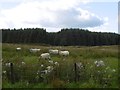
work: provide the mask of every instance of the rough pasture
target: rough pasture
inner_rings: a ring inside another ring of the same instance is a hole
[[[64,50],[68,50],[71,54],[67,57],[63,57],[59,55],[55,55],[51,54],[51,59],[53,62],[46,60],[40,59],[39,61],[39,56],[43,53],[49,52],[49,49],[51,49],[51,46],[30,45],[18,44],[3,44],[2,47],[2,59],[3,57],[2,63],[3,83],[3,85],[2,83],[3,88],[20,88],[18,87],[25,88],[61,88],[59,87],[68,88],[118,88],[118,46],[95,46],[91,47],[71,46],[67,46],[61,47],[57,46],[53,46],[52,49]],[[14,79],[14,84],[11,83],[10,74],[9,76],[10,70],[9,65],[5,65],[9,63],[13,63]],[[30,48],[41,48],[40,52],[32,53],[28,52]],[[97,66],[95,63],[97,61],[101,61],[101,59],[104,63],[104,65]],[[21,47],[21,51],[16,51],[16,47]],[[75,73],[75,62],[78,67],[76,67],[77,71]],[[57,62],[58,64],[55,63]]]

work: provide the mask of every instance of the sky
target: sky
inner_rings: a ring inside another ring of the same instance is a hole
[[[9,29],[17,28],[15,29],[24,28],[44,28],[49,32],[55,32],[59,31],[63,28],[78,28],[87,29],[91,31],[100,32],[113,32],[118,33],[118,15],[119,17],[118,12],[118,0],[0,0],[0,29],[4,29],[11,28]]]

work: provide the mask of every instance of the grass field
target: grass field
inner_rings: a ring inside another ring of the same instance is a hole
[[[83,46],[44,46],[36,45],[16,44],[2,44],[2,87],[5,88],[118,88],[118,47],[117,45],[109,46],[93,46],[89,47]],[[48,51],[50,48],[55,49],[64,50],[68,50],[70,53],[70,55],[66,57],[58,56],[60,55],[51,55],[51,60],[54,62],[51,62],[47,60],[39,59],[40,54]],[[39,48],[42,50],[39,52],[33,53],[29,52],[30,47],[31,48]],[[11,70],[9,65],[6,65],[9,63],[13,63],[13,78],[11,79]],[[41,72],[46,70],[48,66],[52,67],[52,71],[45,73]],[[103,61],[104,65],[98,66],[95,63],[95,61]],[[20,51],[16,51],[17,46],[22,48],[22,50]],[[74,66],[76,62],[77,63],[79,67],[75,68]],[[13,80],[14,84],[10,81]],[[56,61],[59,64],[55,64]]]

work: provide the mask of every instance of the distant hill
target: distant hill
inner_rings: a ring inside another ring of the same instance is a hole
[[[2,43],[29,43],[46,44],[58,46],[60,45],[63,46],[91,46],[108,45],[116,45],[120,44],[119,41],[119,39],[120,35],[115,33],[109,33],[105,32],[107,33],[99,32],[91,32],[87,30],[77,28],[73,28],[67,29],[69,28],[64,29],[60,29],[62,30],[58,32],[46,32],[46,29],[40,28],[27,28],[23,29],[2,29]]]

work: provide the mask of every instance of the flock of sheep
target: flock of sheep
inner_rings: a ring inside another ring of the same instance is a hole
[[[62,50],[53,49],[49,49],[48,52],[44,53],[42,53],[39,58],[39,59],[43,59],[47,60],[51,63],[53,63],[53,61],[52,61],[50,56],[51,54],[54,55],[59,55],[64,57],[69,56],[69,51],[62,51],[64,50],[60,51]],[[97,66],[95,67],[100,67],[105,66],[105,63],[101,60],[97,61],[96,61],[93,63]],[[42,49],[32,48],[28,50],[32,53],[38,52]],[[84,65],[80,62],[81,63],[76,63],[76,64],[79,68],[80,70],[83,66]],[[48,71],[52,69],[50,68],[54,68],[51,66],[46,67],[49,68],[51,69],[46,70],[42,71],[44,72],[47,72]],[[15,49],[18,51],[22,50],[21,49],[20,47]],[[59,64],[57,63],[59,62],[55,62],[55,65]],[[64,60],[64,59],[63,58],[63,60]],[[43,66],[43,65],[42,64],[42,66]]]
[[[50,54],[64,56],[69,56],[69,51],[63,51],[55,49],[49,49],[48,52],[44,53],[41,54],[39,58],[46,59],[50,60],[51,59]],[[34,53],[37,52],[38,52],[42,49],[32,48],[30,49],[29,50],[29,51]],[[19,47],[15,49],[18,51],[21,51],[21,48]]]
[[[41,71],[38,70],[37,75],[40,71],[41,73],[41,77],[45,76],[44,75],[44,74],[48,74],[49,73],[54,69],[54,65],[57,66],[59,66],[59,63],[56,61],[55,63],[52,59],[51,61],[51,55],[59,55],[63,57],[63,60],[66,59],[64,57],[69,56],[69,51],[64,50],[52,49],[48,49],[48,51],[44,53],[41,53],[40,57],[39,55],[39,60],[43,60],[41,59],[46,60],[52,65],[46,67],[44,71],[44,69]],[[35,48],[31,48],[30,47],[29,52],[34,53],[42,51],[40,50],[42,49]],[[19,47],[15,49],[17,50],[15,51],[19,51],[23,50]],[[41,67],[45,67],[44,64],[41,64]],[[24,63],[25,62],[22,62],[22,66]]]

